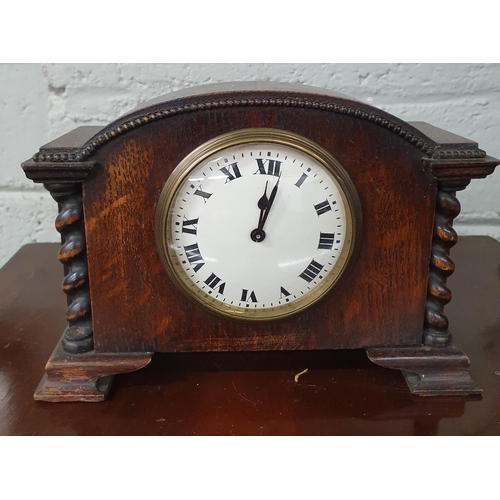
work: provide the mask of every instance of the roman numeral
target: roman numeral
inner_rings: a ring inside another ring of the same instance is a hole
[[[304,181],[308,178],[307,174],[303,173],[299,179],[295,184],[298,188],[300,188]]]
[[[327,249],[331,250],[333,248],[335,233],[320,233],[320,238],[319,242],[318,249]]]
[[[233,163],[227,167],[224,167],[219,170],[227,177],[226,182],[234,180],[237,178],[241,177],[241,174],[237,165],[237,163]],[[232,168],[232,173],[231,171]]]
[[[280,299],[283,299],[284,297],[288,297],[290,294],[284,287],[280,287]]]
[[[197,233],[197,228],[198,218],[189,220],[185,216],[185,220],[183,221],[182,228],[182,232],[185,233],[196,235]]]
[[[211,274],[207,279],[205,282],[209,287],[213,289],[217,289],[217,290],[219,294],[223,294],[226,283],[224,282],[220,283],[221,281],[222,280],[213,273],[211,273]]]
[[[260,158],[256,160],[258,165],[258,169],[255,173],[279,176],[280,172],[281,165],[281,161],[270,159],[264,160]],[[267,164],[267,171],[266,168],[266,162]]]
[[[318,263],[313,259],[306,269],[298,276],[302,278],[306,281],[310,282],[317,277],[319,273],[323,267],[324,266]]]
[[[205,264],[202,257],[198,247],[197,243],[191,245],[185,246],[184,249],[187,258],[189,262],[193,267],[193,270],[196,272]]]
[[[322,214],[332,210],[328,200],[325,200],[325,201],[317,205],[314,205],[316,211],[318,216],[319,216]]]
[[[212,195],[212,193],[209,193],[202,190],[201,186],[200,184],[200,188],[195,191],[194,194],[195,195],[202,197],[204,201],[205,204]]]
[[[258,302],[254,291],[251,291],[249,294],[249,290],[243,289],[242,292],[241,301],[250,302]]]

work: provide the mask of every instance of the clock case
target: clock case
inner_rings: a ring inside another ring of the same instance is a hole
[[[455,192],[465,188],[472,179],[489,176],[500,162],[479,149],[477,143],[422,122],[405,122],[376,108],[342,95],[313,87],[267,83],[228,83],[191,88],[152,100],[104,127],[82,126],[48,144],[21,166],[29,179],[43,184],[60,206],[55,226],[63,238],[59,258],[64,267],[63,291],[68,295],[67,327],[46,366],[45,374],[35,393],[35,399],[46,401],[100,401],[106,398],[113,375],[138,370],[149,363],[154,352],[180,352],[345,349],[365,349],[370,359],[381,366],[401,370],[412,393],[422,395],[473,394],[481,391],[469,377],[469,358],[453,343],[444,307],[452,298],[445,282],[455,268],[449,252],[458,239],[451,223],[461,210]],[[274,128],[298,134],[320,145],[342,164],[357,190],[364,226],[348,270],[324,299],[301,313],[276,322],[245,323],[219,317],[192,303],[168,278],[155,245],[154,223],[156,206],[163,186],[176,166],[194,149],[217,136],[242,128]]]

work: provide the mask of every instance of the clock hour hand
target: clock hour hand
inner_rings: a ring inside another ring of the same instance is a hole
[[[269,204],[269,200],[267,197],[267,189],[268,183],[266,180],[265,190],[263,196],[259,199],[258,203],[258,207],[260,210],[259,220],[258,227],[261,228],[262,220],[264,216],[265,211],[267,208]]]
[[[251,239],[256,242],[262,242],[265,238],[265,233],[262,229],[264,216],[267,208],[269,204],[269,200],[267,196],[267,190],[268,182],[266,182],[264,193],[260,199],[259,199],[257,204],[260,211],[259,217],[258,228],[254,229],[251,233]]]

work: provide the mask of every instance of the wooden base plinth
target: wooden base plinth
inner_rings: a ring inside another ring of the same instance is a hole
[[[153,353],[97,353],[93,351],[79,354],[66,353],[60,340],[46,365],[46,372],[35,392],[34,399],[38,401],[55,402],[97,402],[105,400],[111,386],[113,375],[135,371],[140,369],[147,365],[151,360]]]
[[[402,371],[411,393],[423,396],[454,395],[462,395],[479,394],[483,391],[472,381],[468,369],[470,362],[468,357],[461,351],[455,347],[441,348],[422,347],[392,348],[367,348],[366,352],[370,360],[376,364],[386,368],[398,369]]]

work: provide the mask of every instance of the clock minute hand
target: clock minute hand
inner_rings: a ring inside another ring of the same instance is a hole
[[[267,219],[271,208],[275,199],[278,190],[279,180],[280,182],[281,172],[277,182],[272,191],[269,200],[269,202],[262,218],[259,222],[259,224],[258,229],[262,230]]]

